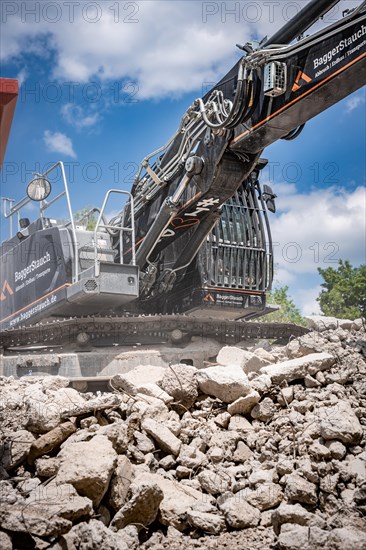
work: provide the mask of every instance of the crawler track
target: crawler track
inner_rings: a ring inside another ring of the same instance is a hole
[[[193,336],[200,337],[205,339],[212,338],[220,342],[234,344],[244,340],[263,339],[269,339],[282,340],[300,336],[308,332],[308,329],[294,324],[246,322],[242,321],[225,321],[213,319],[188,317],[184,315],[156,315],[151,316],[99,317],[73,318],[61,320],[8,330],[0,334],[0,346],[6,349],[22,346],[71,344],[76,342],[87,345],[97,345],[107,340],[111,344],[129,344],[135,342],[142,342],[147,339],[154,339],[158,342],[169,341],[178,344]]]

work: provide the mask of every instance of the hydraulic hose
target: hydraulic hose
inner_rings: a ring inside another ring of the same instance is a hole
[[[295,139],[300,135],[303,130],[305,126],[305,123],[293,130],[286,135],[281,138],[284,140],[290,141]]]
[[[244,111],[240,120],[240,123],[244,124],[247,121],[251,118],[258,104],[260,96],[261,90],[261,81],[257,73],[258,72],[255,72],[253,82],[254,90],[252,103],[250,107]]]

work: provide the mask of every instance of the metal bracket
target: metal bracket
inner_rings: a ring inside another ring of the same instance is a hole
[[[166,183],[162,181],[153,170],[147,160],[146,162],[142,162],[142,166],[144,167],[146,171],[156,184],[160,186],[164,186],[165,184]]]

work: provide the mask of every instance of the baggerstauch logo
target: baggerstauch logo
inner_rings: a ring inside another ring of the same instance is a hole
[[[24,268],[20,271],[16,271],[14,275],[15,282],[19,281],[23,281],[29,275],[38,269],[51,261],[51,257],[48,251],[44,256],[37,260],[33,260],[28,266]]]
[[[361,29],[354,33],[350,37],[342,39],[337,46],[332,49],[322,56],[313,60],[314,65],[314,69],[316,69],[331,62],[334,58],[336,56],[345,50],[345,48],[352,46],[356,42],[366,35],[366,26],[362,25]]]

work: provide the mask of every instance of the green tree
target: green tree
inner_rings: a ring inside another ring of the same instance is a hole
[[[92,207],[90,206],[86,206],[83,208],[75,212],[74,215],[75,222],[80,222],[81,220],[84,225],[86,222],[86,230],[90,231],[94,231],[97,221],[97,219]]]
[[[279,310],[276,311],[265,316],[264,320],[270,322],[294,323],[306,326],[306,322],[300,313],[300,312],[293,301],[288,295],[288,286],[283,286],[275,289],[267,295],[267,301],[268,305],[275,305],[279,306]]]
[[[349,261],[339,260],[339,264],[337,269],[330,267],[325,269],[317,268],[324,281],[321,286],[324,288],[317,299],[320,305],[323,314],[340,318],[348,318],[352,320],[366,315],[366,265],[362,265],[358,267],[353,267]]]

